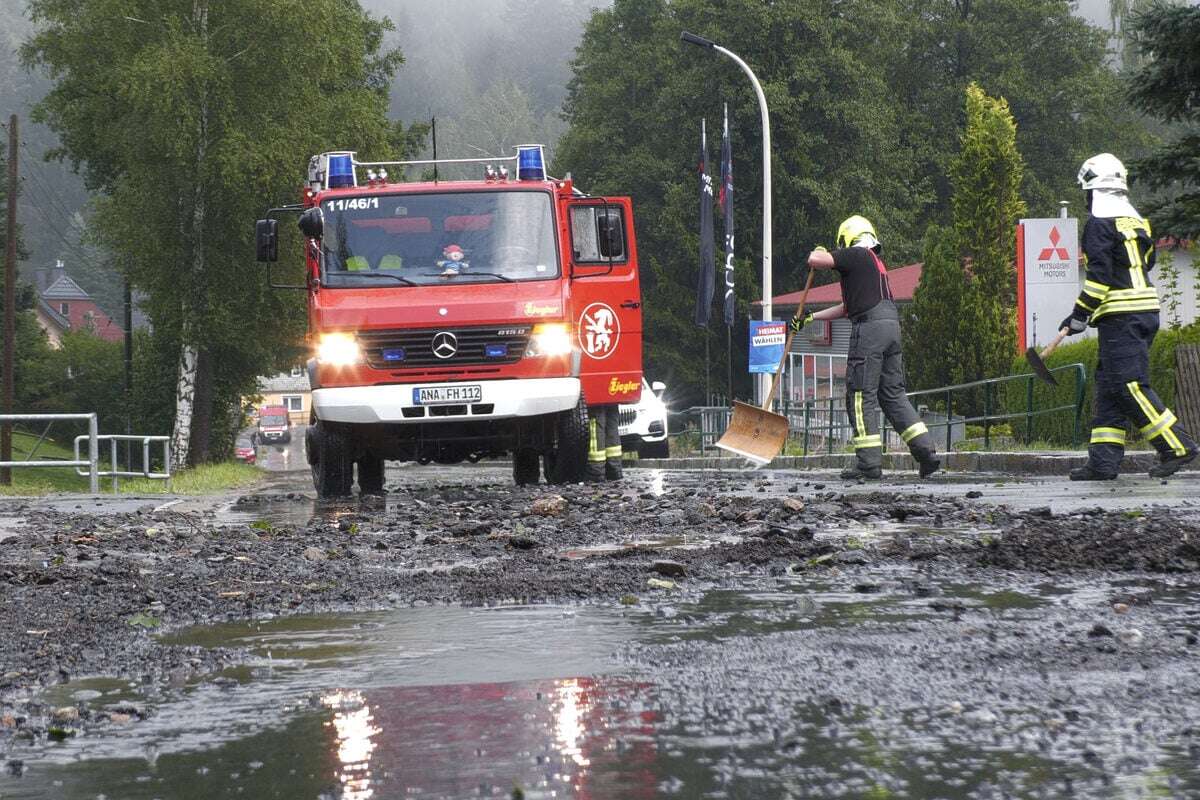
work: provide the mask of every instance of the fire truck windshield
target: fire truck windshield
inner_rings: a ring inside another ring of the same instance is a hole
[[[551,279],[559,274],[551,199],[546,191],[513,190],[499,191],[382,195],[331,198],[321,201],[324,220],[321,248],[323,284],[328,287],[387,287],[472,282],[501,282]]]

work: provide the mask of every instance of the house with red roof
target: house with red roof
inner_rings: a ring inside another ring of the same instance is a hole
[[[62,261],[57,261],[55,267],[39,269],[35,271],[35,284],[37,292],[37,302],[34,308],[36,319],[45,333],[52,347],[60,348],[62,335],[68,331],[86,330],[107,341],[121,341],[125,337],[121,325],[112,320],[73,279],[68,276]]]

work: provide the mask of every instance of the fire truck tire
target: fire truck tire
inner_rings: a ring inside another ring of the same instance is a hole
[[[575,408],[560,412],[556,421],[556,448],[552,455],[548,454],[546,460],[548,479],[550,483],[558,484],[580,482],[584,480],[586,474],[588,443],[588,412],[582,395]]]
[[[539,480],[539,473],[540,465],[538,451],[526,448],[515,450],[512,457],[512,464],[514,484],[519,486],[528,485],[536,485]]]
[[[319,499],[350,496],[353,478],[353,463],[350,457],[348,436],[342,431],[318,421],[313,438],[314,450],[314,458],[312,468],[314,486]]]
[[[384,475],[385,464],[383,459],[368,454],[357,460],[358,480],[360,494],[373,494],[377,495],[383,493]]]

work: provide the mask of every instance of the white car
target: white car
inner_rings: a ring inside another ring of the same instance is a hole
[[[624,405],[619,406],[620,420],[619,429],[622,447],[626,451],[636,449],[640,458],[667,458],[669,454],[667,421],[668,409],[662,398],[666,387],[662,381],[656,381],[649,385],[643,377],[641,397],[636,404]]]

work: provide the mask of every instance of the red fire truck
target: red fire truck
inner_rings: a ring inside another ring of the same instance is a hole
[[[541,145],[527,145],[510,158],[364,163],[351,152],[329,152],[312,157],[301,204],[273,209],[255,226],[258,260],[278,260],[278,216],[298,212],[305,262],[307,295],[312,415],[305,442],[319,497],[350,495],[355,468],[360,492],[381,492],[385,459],[447,464],[511,454],[516,484],[536,483],[543,468],[547,482],[581,481],[587,464],[589,409],[637,401],[642,387],[641,297],[630,200],[626,197],[594,197],[546,174]],[[477,180],[395,182],[386,170],[468,163],[483,176]]]

